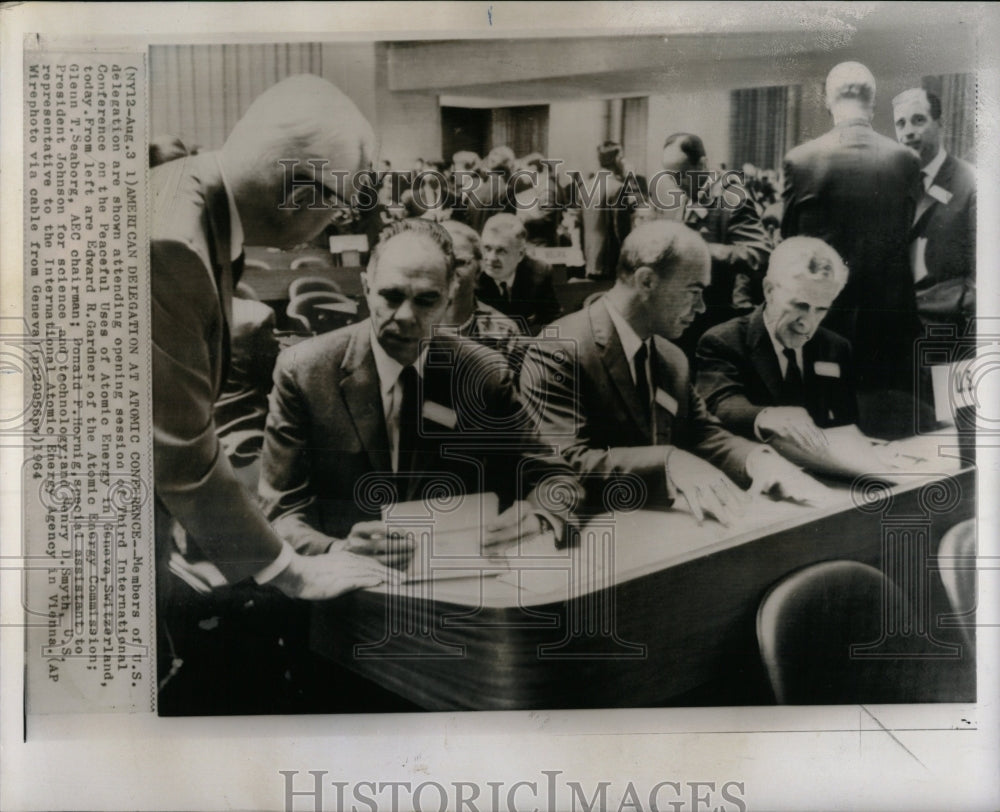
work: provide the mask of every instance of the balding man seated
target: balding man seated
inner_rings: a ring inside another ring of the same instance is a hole
[[[746,437],[765,440],[777,435],[807,447],[826,442],[818,429],[856,423],[857,414],[850,346],[845,339],[819,325],[847,281],[847,270],[838,254],[829,245],[815,238],[791,237],[774,250],[763,284],[765,303],[749,314],[735,318],[704,333],[697,347],[697,389],[711,410],[729,430]]]
[[[553,283],[551,266],[526,255],[526,230],[524,225],[514,214],[496,214],[485,223],[481,237],[484,273],[480,276],[476,294],[480,300],[511,317],[524,320],[530,332],[535,334],[561,314],[561,307],[557,299]]]
[[[648,502],[671,505],[679,493],[699,521],[706,513],[729,525],[744,512],[747,500],[741,486],[802,500],[823,498],[825,489],[770,449],[728,432],[710,412],[691,384],[687,360],[674,342],[704,308],[701,294],[710,281],[711,256],[703,238],[683,224],[655,220],[636,227],[623,242],[615,287],[587,308],[553,323],[559,340],[540,340],[529,349],[521,374],[521,390],[531,409],[540,415],[543,438],[557,446],[587,487],[591,507],[599,510],[608,491],[624,473],[642,479]]]

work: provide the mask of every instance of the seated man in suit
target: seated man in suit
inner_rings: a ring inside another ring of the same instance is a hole
[[[765,305],[710,330],[701,337],[697,351],[697,391],[726,428],[746,437],[765,441],[776,435],[810,449],[826,444],[825,436],[817,429],[856,423],[857,411],[849,342],[819,325],[846,283],[848,272],[837,252],[820,239],[793,236],[775,248],[763,285]]]
[[[954,325],[959,335],[963,334],[968,320],[975,316],[976,200],[975,167],[945,151],[942,145],[941,102],[936,95],[921,88],[912,88],[892,99],[897,140],[916,154],[920,161],[924,195],[918,202],[911,234],[910,251],[911,269],[916,288],[917,312],[923,325]]]
[[[476,295],[476,287],[481,273],[482,251],[479,235],[470,227],[463,223],[448,219],[441,224],[448,232],[452,240],[455,263],[455,283],[450,304],[443,323],[456,328],[458,333],[498,351],[510,359],[517,347],[519,338],[527,334],[523,321],[507,316],[495,308],[479,300]]]
[[[526,230],[523,224],[514,214],[496,214],[486,221],[481,234],[484,273],[480,277],[476,294],[479,299],[509,316],[524,319],[534,335],[560,315],[561,308],[554,291],[551,267],[526,255]]]
[[[623,243],[615,287],[585,309],[557,321],[551,326],[559,334],[530,347],[521,374],[521,389],[529,407],[540,415],[543,438],[559,448],[588,488],[589,503],[594,508],[622,473],[641,477],[650,501],[671,504],[679,492],[699,522],[707,512],[726,525],[743,513],[748,498],[737,485],[802,500],[823,498],[824,488],[765,446],[731,434],[711,415],[690,382],[687,359],[673,342],[703,309],[702,294],[710,279],[710,254],[702,237],[682,224],[658,220],[636,226]]]
[[[321,554],[332,549],[374,556],[387,563],[402,563],[409,551],[385,545],[386,523],[379,521],[381,502],[413,500],[446,490],[450,493],[498,492],[502,513],[484,531],[483,545],[490,547],[532,537],[549,528],[559,537],[570,528],[569,515],[543,503],[547,489],[557,483],[579,489],[570,470],[551,450],[542,446],[520,403],[508,365],[499,354],[466,338],[432,332],[445,314],[455,273],[451,241],[442,227],[429,221],[409,220],[388,226],[374,251],[363,281],[371,319],[300,343],[279,356],[266,429],[260,489],[263,506],[276,531],[299,552]]]

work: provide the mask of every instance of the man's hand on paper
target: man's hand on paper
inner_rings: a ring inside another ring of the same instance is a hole
[[[750,454],[747,460],[747,473],[753,481],[751,488],[753,492],[765,493],[775,498],[813,504],[820,504],[831,499],[832,493],[828,488],[770,449],[762,447]]]
[[[286,568],[269,582],[289,597],[310,600],[331,599],[357,589],[372,587],[388,582],[398,582],[398,573],[383,566],[372,558],[338,550],[316,556],[303,556],[295,553]]]
[[[542,522],[529,501],[521,500],[513,504],[486,525],[483,543],[483,551],[488,554],[500,553],[505,547],[535,538],[543,531]]]
[[[666,473],[669,485],[683,496],[696,520],[701,524],[706,513],[727,527],[744,514],[749,501],[748,496],[723,472],[711,464],[688,452],[673,447],[666,461]]]
[[[776,437],[795,443],[805,450],[814,453],[822,453],[828,444],[827,438],[822,430],[817,427],[808,412],[802,407],[790,406],[766,407],[758,415],[755,422],[755,427],[761,437],[766,440]]]
[[[346,539],[335,541],[331,546],[330,551],[341,551],[374,558],[382,564],[400,569],[405,569],[413,554],[415,547],[414,541],[401,532],[390,529],[384,521],[374,520],[358,522],[354,525]]]

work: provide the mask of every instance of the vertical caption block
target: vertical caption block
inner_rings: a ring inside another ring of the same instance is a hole
[[[152,710],[155,696],[155,638],[150,345],[146,181],[146,73],[144,53],[25,53],[24,103],[24,315],[28,333],[21,338],[41,359],[43,383],[25,390],[26,407],[38,416],[26,437],[21,487],[24,529],[22,591],[26,612],[26,700],[28,713],[134,711]]]

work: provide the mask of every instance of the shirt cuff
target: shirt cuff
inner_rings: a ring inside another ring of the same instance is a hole
[[[758,412],[754,419],[753,428],[753,432],[754,436],[758,441],[763,443],[767,441],[765,439],[762,435],[759,425],[759,417],[767,411],[767,407],[766,407]]]
[[[295,553],[291,546],[287,542],[283,541],[281,551],[277,557],[269,564],[253,576],[254,580],[259,584],[265,584],[272,580],[276,577],[290,564]]]

